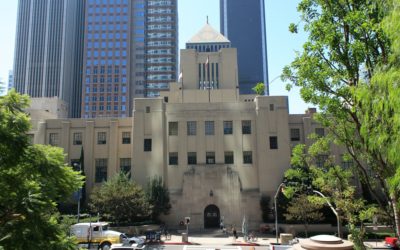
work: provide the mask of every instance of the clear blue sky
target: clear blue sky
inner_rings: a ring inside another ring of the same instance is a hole
[[[281,74],[283,67],[291,62],[295,55],[295,51],[300,51],[302,45],[306,39],[305,35],[293,35],[289,33],[288,28],[290,23],[299,21],[299,15],[296,10],[297,4],[300,0],[266,0],[266,23],[268,48],[269,78],[272,82],[270,86],[270,95],[285,95],[289,96],[289,107],[290,113],[303,113],[309,105],[305,104],[301,99],[299,95],[298,89],[294,89],[289,92],[285,91],[285,84],[276,78]],[[219,0],[178,0],[179,12],[179,40],[180,48],[184,48],[184,44],[206,23],[206,16],[209,16],[209,23],[217,30],[219,30]],[[13,62],[17,8],[17,0],[0,0],[0,7],[0,78],[7,79],[9,70],[13,68]]]

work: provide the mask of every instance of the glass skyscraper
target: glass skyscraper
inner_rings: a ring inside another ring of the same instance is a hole
[[[126,117],[132,115],[134,97],[159,96],[159,91],[168,90],[168,82],[176,80],[177,48],[177,5],[175,0],[87,0],[86,5],[84,71],[82,87],[83,91],[82,106],[82,118],[105,117]]]
[[[269,95],[269,89],[267,53],[267,49],[265,23],[265,8],[264,0],[220,0],[220,25],[221,33],[231,41],[232,47],[237,48],[238,57],[239,77],[239,88],[241,94],[254,94],[253,87],[259,82],[265,83],[266,87],[266,94]]]
[[[82,55],[83,47],[83,31],[84,9],[84,1],[80,0],[19,0],[13,73],[14,75],[14,86],[18,92],[30,95],[32,97],[57,97],[69,104],[69,117],[80,117]]]

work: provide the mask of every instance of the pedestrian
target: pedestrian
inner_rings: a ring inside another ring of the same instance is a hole
[[[222,220],[221,219],[220,225],[220,229],[223,230],[224,226],[224,224]]]
[[[238,238],[236,229],[234,226],[232,230],[233,231],[233,235],[234,239],[237,239]]]

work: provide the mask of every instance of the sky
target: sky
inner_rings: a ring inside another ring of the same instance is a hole
[[[298,23],[300,19],[299,14],[296,9],[297,5],[300,0],[265,0],[268,59],[269,68],[268,69],[270,84],[270,95],[277,96],[289,96],[289,110],[290,114],[303,113],[310,105],[304,104],[296,87],[289,92],[285,89],[286,84],[281,81],[279,77],[281,75],[283,67],[291,63],[295,56],[296,51],[301,51],[302,44],[306,41],[306,34],[291,34],[288,29],[290,23]],[[208,16],[210,25],[219,31],[219,0],[178,0],[179,24],[179,47],[184,48],[186,42],[201,29],[206,22],[206,17]],[[8,76],[8,72],[13,66],[16,21],[17,15],[17,6],[18,0],[0,0],[0,79],[7,80]]]

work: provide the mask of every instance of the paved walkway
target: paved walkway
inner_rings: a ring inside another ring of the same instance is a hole
[[[271,237],[271,235],[267,236],[264,235],[259,237],[256,241],[245,241],[243,236],[239,236],[236,240],[232,235],[223,234],[216,231],[215,232],[199,233],[189,233],[188,242],[192,244],[201,245],[246,245],[250,246],[252,245],[256,246],[258,245],[262,246],[266,246],[270,245],[270,242],[276,242],[275,238]],[[176,233],[171,235],[171,239],[164,241],[164,244],[172,244],[177,243],[182,244],[182,235]]]
[[[226,235],[222,233],[214,232],[209,232],[205,233],[189,233],[188,239],[189,244],[197,245],[232,245],[253,246],[251,245],[258,246],[268,246],[272,243],[276,243],[276,238],[272,235],[260,235],[257,241],[251,242],[246,242],[242,236],[238,237],[238,239],[234,239],[232,235]],[[164,241],[164,244],[178,245],[181,244],[188,244],[188,243],[182,242],[182,235],[176,233],[171,235],[171,239]],[[383,249],[384,245],[384,241],[368,241],[364,243],[371,249]]]

